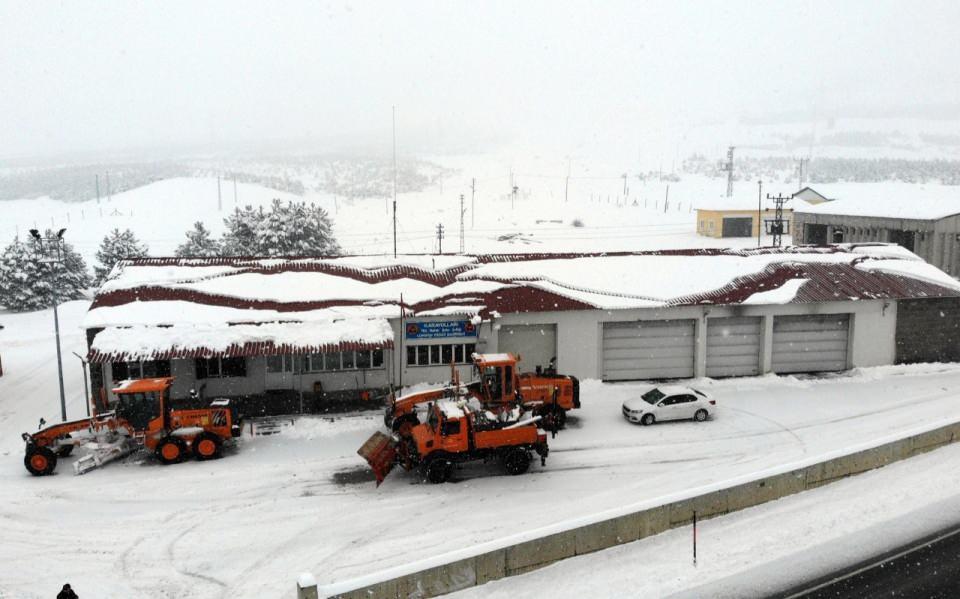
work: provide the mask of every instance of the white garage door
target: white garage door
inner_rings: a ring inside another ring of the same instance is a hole
[[[832,315],[776,316],[774,322],[772,357],[772,371],[779,373],[833,371],[846,370],[847,364],[849,314]]]
[[[664,320],[621,323],[604,323],[603,328],[603,380],[630,380],[692,377],[694,372],[695,320]]]
[[[544,325],[502,325],[499,331],[498,344],[498,351],[512,353],[521,357],[519,368],[521,372],[533,372],[538,365],[546,368],[552,359],[557,356],[556,341],[556,324],[548,324]]]
[[[725,318],[709,318],[707,322],[706,375],[712,377],[757,375],[760,371],[761,321],[760,317],[727,317]]]

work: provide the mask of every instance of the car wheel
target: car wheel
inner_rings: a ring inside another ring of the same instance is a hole
[[[708,416],[708,411],[704,409],[700,409],[695,412],[694,419],[698,422],[702,422],[706,420]]]
[[[653,414],[647,414],[644,415],[641,419],[641,424],[646,425],[651,425],[655,423],[655,418]]]

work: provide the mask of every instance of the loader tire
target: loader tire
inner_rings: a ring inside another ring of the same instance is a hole
[[[199,435],[193,440],[192,445],[193,454],[196,459],[201,461],[221,458],[222,440],[216,435],[208,432],[204,432]]]
[[[160,441],[156,448],[156,454],[161,463],[165,465],[177,463],[183,460],[188,454],[186,445],[182,439],[176,437],[168,436]]]
[[[24,460],[24,464],[27,470],[34,476],[42,476],[52,474],[57,464],[57,457],[56,453],[46,447],[41,447],[34,445],[27,448]]]
[[[424,467],[424,472],[426,480],[433,484],[440,484],[445,482],[449,479],[452,469],[452,465],[448,460],[440,458],[436,458],[426,463]]]
[[[56,454],[59,458],[66,457],[71,455],[74,449],[74,445],[70,444],[71,445],[62,445],[57,449]],[[60,438],[67,439],[73,438],[68,432]]]
[[[528,450],[519,448],[515,448],[508,451],[504,456],[503,462],[506,470],[510,475],[519,475],[528,471],[531,460],[531,456]]]

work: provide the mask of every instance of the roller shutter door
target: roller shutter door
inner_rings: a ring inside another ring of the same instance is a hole
[[[603,379],[610,381],[693,377],[694,370],[695,320],[679,320],[647,321],[622,323],[603,323]]]
[[[551,359],[557,356],[556,335],[556,324],[546,324],[544,325],[504,325],[500,328],[498,340],[498,351],[512,353],[521,357],[519,368],[521,372],[533,372],[538,364],[545,368],[549,365]]]
[[[737,376],[746,376],[760,374],[761,317],[729,317],[727,318],[709,318],[707,322],[706,375],[710,377]]]
[[[849,314],[829,315],[778,316],[774,320],[772,352],[772,370],[777,373],[833,371],[845,370],[847,366]]]

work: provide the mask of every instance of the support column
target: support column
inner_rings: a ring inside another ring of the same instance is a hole
[[[705,309],[703,313],[695,320],[695,344],[694,367],[694,378],[702,378],[706,376],[707,324],[707,317],[709,309]]]
[[[774,319],[774,315],[764,315],[761,320],[761,336],[760,359],[760,374],[766,374],[772,371],[772,349],[773,339]]]

